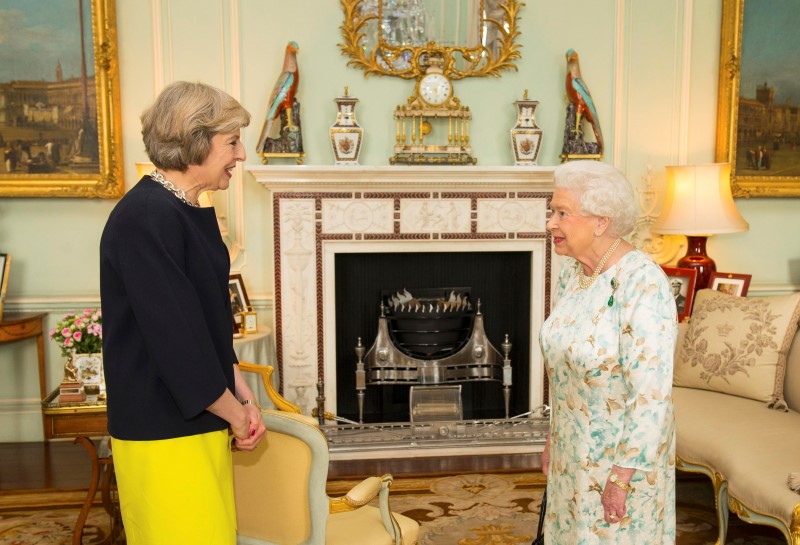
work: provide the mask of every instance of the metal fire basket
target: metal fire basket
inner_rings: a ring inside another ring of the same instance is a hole
[[[431,289],[403,290],[382,294],[381,312],[375,341],[366,353],[360,338],[356,347],[356,387],[359,410],[359,422],[363,422],[363,405],[367,385],[421,385],[432,386],[477,381],[493,381],[502,383],[506,418],[508,418],[512,378],[510,356],[511,344],[506,333],[501,354],[486,337],[479,299],[474,308],[470,302],[470,288],[440,288]]]

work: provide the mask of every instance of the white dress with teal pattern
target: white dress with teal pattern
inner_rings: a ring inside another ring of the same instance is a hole
[[[541,331],[540,339],[549,378],[552,411],[547,513],[545,519],[545,543],[550,545],[615,544],[650,545],[675,544],[675,442],[672,390],[673,353],[677,334],[676,309],[667,279],[661,268],[642,252],[633,249],[600,276],[587,290],[578,286],[578,261],[571,260],[561,269],[556,294],[556,305]],[[612,465],[637,469],[630,484],[637,490],[627,498],[627,516],[618,524],[606,524],[600,497]]]

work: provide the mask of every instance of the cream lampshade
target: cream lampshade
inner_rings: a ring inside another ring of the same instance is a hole
[[[730,185],[730,163],[718,163],[690,166],[666,166],[668,184],[665,204],[652,229],[654,233],[688,236],[687,254],[677,262],[678,267],[697,269],[696,290],[708,287],[710,276],[716,269],[715,263],[706,253],[706,238],[711,235],[739,232],[749,230],[749,225],[739,213],[733,200]]]

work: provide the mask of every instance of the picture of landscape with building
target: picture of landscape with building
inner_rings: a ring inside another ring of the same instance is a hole
[[[800,54],[800,34],[797,29],[800,22],[800,2],[768,2],[745,2],[742,45],[737,124],[737,146],[735,172],[740,176],[800,176]]]
[[[4,153],[0,175],[35,174],[89,174],[99,172],[98,151],[97,108],[90,0],[0,0],[0,125],[0,149]]]

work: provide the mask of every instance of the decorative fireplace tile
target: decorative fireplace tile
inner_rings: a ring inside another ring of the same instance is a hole
[[[365,199],[361,198],[344,200],[332,199],[326,199],[322,201],[322,233],[327,234],[354,233],[392,233],[394,229],[393,215],[394,211],[394,199]]]
[[[470,220],[471,200],[467,199],[450,200],[440,199],[402,199],[400,206],[401,214],[400,233],[439,233],[443,232],[456,233],[465,233],[470,231],[471,224]]]
[[[478,218],[477,231],[482,233],[495,232],[515,233],[520,232],[545,232],[547,206],[543,199],[507,199],[483,199],[477,202]]]

